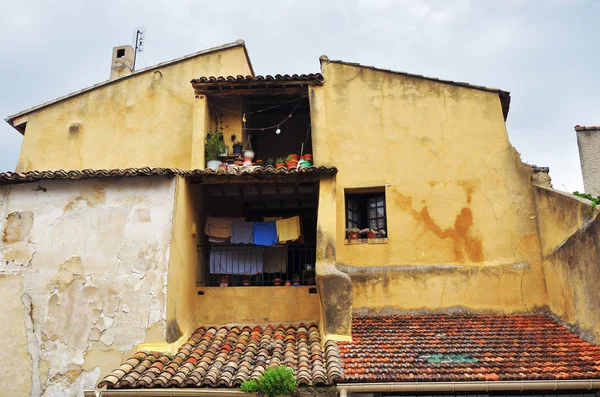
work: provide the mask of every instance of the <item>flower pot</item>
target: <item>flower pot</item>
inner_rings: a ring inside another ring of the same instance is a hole
[[[367,238],[371,239],[375,238],[375,236],[374,232],[368,232],[367,234]]]
[[[290,156],[292,161],[293,160],[297,162],[299,159],[297,154],[289,154],[289,158]]]
[[[239,159],[235,159],[237,160],[234,160],[234,165],[241,166],[244,164],[243,160]]]
[[[286,280],[285,285],[286,286],[291,286],[291,284],[290,280]]]
[[[276,286],[281,286],[282,282],[281,278],[275,278],[273,281],[273,285]]]
[[[233,154],[237,154],[241,155],[243,150],[243,145],[239,144],[234,144],[232,150],[233,150]]]
[[[298,161],[292,160],[288,160],[287,159],[286,164],[287,167],[289,171],[289,169],[297,167],[298,163]]]
[[[295,286],[299,286],[301,285],[301,281],[299,277],[294,277],[293,281],[293,285]]]
[[[218,166],[217,170],[220,170],[227,171],[228,167],[229,166],[225,163],[223,163]]]
[[[312,165],[311,162],[305,160],[301,160],[298,162],[298,166],[299,168],[304,167],[310,167]]]
[[[244,166],[251,166],[253,165],[252,161],[245,161],[241,164]]]
[[[312,162],[312,154],[304,154],[304,159],[308,161]]]
[[[227,278],[221,278],[220,282],[220,286],[223,287],[228,287],[229,283],[229,279]]]
[[[266,163],[265,161],[265,167],[273,167],[276,165],[274,164],[276,163],[272,162],[267,161]]]
[[[358,232],[349,232],[348,235],[349,239],[358,239]]]
[[[251,281],[246,279],[242,281],[242,285],[245,286],[249,286],[251,285]]]
[[[276,165],[276,169],[284,168],[285,166],[285,164],[281,163],[277,163]]]
[[[217,169],[222,162],[219,160],[211,160],[207,162],[207,168],[214,170],[218,170]]]
[[[244,151],[244,158],[246,158],[253,159],[255,155],[255,152],[251,150],[248,150]]]

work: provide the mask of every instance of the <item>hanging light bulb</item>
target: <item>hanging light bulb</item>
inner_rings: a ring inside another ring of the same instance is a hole
[[[247,115],[243,114],[242,120],[245,124],[246,120],[246,116]]]
[[[275,132],[276,134],[280,134],[281,133],[281,129],[278,127]]]

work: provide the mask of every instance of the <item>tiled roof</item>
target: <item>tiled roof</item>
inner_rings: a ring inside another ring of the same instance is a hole
[[[192,84],[221,84],[225,85],[236,84],[250,84],[270,82],[305,82],[315,84],[322,84],[324,77],[319,73],[309,74],[294,74],[290,75],[286,74],[282,75],[278,74],[274,76],[270,75],[262,76],[263,75],[253,76],[244,76],[240,75],[236,76],[218,76],[200,77],[191,81]]]
[[[236,47],[242,46],[247,60],[248,64],[253,74],[252,66],[249,59],[244,40],[236,40],[235,42],[224,44],[220,46],[210,48],[164,62],[141,69],[133,71],[130,75],[124,76],[110,80],[105,81],[66,95],[19,112],[7,117],[5,121],[13,126],[12,121],[19,117],[38,110],[64,100],[109,84],[139,75],[158,68],[164,67],[202,55],[214,52],[225,50]]]
[[[158,175],[170,176],[178,175],[188,177],[198,181],[227,179],[231,181],[237,179],[241,181],[251,178],[258,179],[281,179],[288,180],[307,176],[334,175],[338,172],[336,167],[306,167],[289,169],[284,168],[276,170],[272,167],[261,168],[256,166],[248,167],[239,167],[233,166],[226,170],[185,170],[173,168],[147,168],[106,169],[94,170],[89,169],[69,171],[62,170],[50,171],[6,172],[0,174],[0,185],[48,180],[63,179],[74,180],[94,178],[113,177],[151,176]]]
[[[600,130],[600,126],[583,126],[577,125],[574,127],[576,131],[591,131]]]
[[[496,93],[498,93],[502,107],[504,118],[506,120],[508,116],[510,105],[510,93],[506,91],[494,88],[476,85],[468,83],[442,79],[404,72],[385,69],[367,65],[363,65],[359,63],[347,62],[340,60],[331,60],[326,56],[321,56],[320,59],[322,61],[360,67],[385,72],[391,73],[438,82],[453,85],[485,91]]]
[[[343,371],[343,382],[392,382],[535,380],[600,379],[600,347],[585,341],[545,315],[419,315],[414,316],[358,317],[352,320],[352,342],[338,342]]]
[[[265,369],[274,366],[283,365],[293,369],[298,384],[303,385],[331,384],[341,376],[338,348],[335,342],[329,341],[322,345],[318,328],[315,324],[299,325],[239,326],[203,327],[196,330],[174,357],[155,352],[138,352],[100,382],[97,387],[120,388],[229,386],[236,386],[249,379],[258,379]]]

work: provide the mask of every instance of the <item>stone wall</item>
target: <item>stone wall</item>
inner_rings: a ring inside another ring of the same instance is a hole
[[[115,367],[142,342],[164,342],[166,322],[167,270],[172,228],[175,178],[155,177],[132,178],[67,181],[46,181],[0,187],[0,293],[2,297],[0,336],[6,343],[0,354],[5,370],[0,372],[0,384],[8,395],[58,396],[83,395],[83,389],[93,389],[99,378]]]
[[[589,127],[575,127],[576,131],[582,173],[585,192],[595,196],[600,195],[600,128],[596,129],[592,129]]]

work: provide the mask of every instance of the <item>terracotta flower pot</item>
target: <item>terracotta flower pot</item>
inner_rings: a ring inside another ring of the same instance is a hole
[[[285,285],[286,286],[291,286],[291,282],[288,280],[286,280]]]
[[[249,286],[251,285],[251,281],[247,279],[246,279],[242,281],[242,285],[245,286]]]
[[[220,282],[220,286],[223,287],[228,287],[229,283],[229,279],[227,278],[221,278]]]
[[[285,164],[281,163],[277,163],[276,165],[276,169],[284,168],[285,166]]]
[[[289,154],[289,157],[291,157],[291,159],[297,162],[299,159],[297,154]]]
[[[286,163],[288,169],[294,168],[297,167],[298,163],[298,161],[296,160],[287,160]]]
[[[349,232],[348,235],[350,239],[358,239],[358,232]]]
[[[244,162],[242,161],[244,160],[235,160],[234,163],[234,165],[242,166]]]
[[[370,239],[374,238],[375,236],[374,232],[368,232],[367,237]]]
[[[281,278],[275,278],[273,281],[273,285],[276,286],[281,286],[282,282]]]
[[[313,162],[312,161],[312,154],[305,154],[304,157],[305,160]]]

